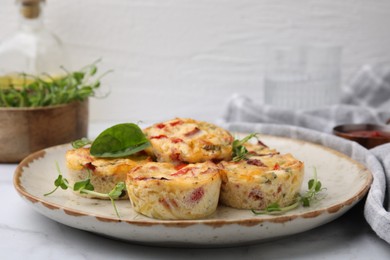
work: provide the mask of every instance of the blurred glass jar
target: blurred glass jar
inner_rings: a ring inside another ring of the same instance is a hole
[[[264,104],[291,109],[311,109],[339,103],[341,91],[340,83],[341,79],[341,58],[342,48],[338,46],[275,46],[268,48],[266,62],[267,62],[264,85]]]
[[[45,0],[16,0],[19,11],[19,21],[17,31],[0,43],[0,88],[7,88],[11,86],[17,87],[27,82],[28,84],[29,77],[22,76],[24,74],[43,77],[48,75],[55,77],[65,73],[61,66],[69,69],[69,62],[62,43],[59,37],[47,30],[44,24],[43,17],[43,12]]]

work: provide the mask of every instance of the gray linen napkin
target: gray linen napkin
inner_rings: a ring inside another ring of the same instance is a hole
[[[228,122],[244,122],[286,124],[305,127],[325,132],[331,133],[334,126],[339,124],[360,123],[385,124],[390,118],[390,65],[384,64],[380,64],[373,66],[365,66],[352,78],[351,83],[344,87],[340,104],[308,110],[294,110],[270,106],[255,102],[250,98],[245,96],[235,95],[228,101],[227,108],[224,116],[223,121]]]
[[[257,103],[248,97],[235,95],[229,100],[224,117],[217,123],[233,131],[257,132],[274,135],[297,138],[327,146],[344,153],[356,160],[365,164],[373,172],[374,180],[366,200],[364,213],[367,221],[379,237],[390,243],[390,205],[384,206],[385,201],[390,194],[390,144],[383,145],[374,149],[368,150],[354,142],[339,138],[330,134],[335,125],[349,123],[367,123],[384,124],[390,119],[390,66],[383,64],[372,66],[366,66],[362,68],[345,88],[340,104],[309,110],[292,110],[269,106]]]
[[[374,173],[374,180],[368,195],[365,206],[365,216],[367,221],[380,237],[389,243],[390,243],[390,173],[390,144],[386,144],[377,147],[370,150],[371,153],[374,154],[381,164],[383,174],[380,174],[381,172]],[[387,208],[384,207],[384,203],[387,199]]]

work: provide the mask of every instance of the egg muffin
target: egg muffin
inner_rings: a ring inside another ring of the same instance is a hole
[[[227,130],[210,123],[191,119],[178,118],[164,122],[155,124],[145,129],[144,132],[150,141],[152,146],[147,150],[151,155],[155,156],[157,161],[162,162],[170,162],[176,164],[180,164],[181,162],[192,163],[203,162],[211,160],[213,161],[230,160],[232,152],[232,147],[233,137]]]
[[[159,219],[197,219],[206,217],[213,213],[217,209],[221,182],[220,173],[220,169],[215,163],[208,162],[186,165],[182,168],[170,163],[151,162],[135,168],[128,173],[126,184],[129,196],[133,209],[137,212],[149,217]]]
[[[300,190],[303,179],[304,171],[304,164],[289,154],[282,155],[278,154],[269,155],[251,156],[247,159],[236,162],[228,162],[224,161],[220,163],[222,170],[222,180],[220,198],[220,202],[227,206],[240,209],[248,209],[261,210],[267,208],[270,204],[277,203],[281,208],[290,205],[295,201]]]
[[[127,177],[127,173],[132,169],[147,162],[151,161],[150,157],[145,153],[141,152],[127,157],[111,159],[101,158],[97,158],[91,155],[89,148],[79,148],[66,151],[66,162],[68,174],[67,175],[69,183],[72,185],[77,182],[90,178],[90,182],[94,187],[94,191],[101,193],[108,193],[115,187],[118,182],[125,182]],[[90,195],[84,194],[77,192],[75,194],[85,197],[94,198],[101,198]],[[125,194],[120,198],[124,199],[128,198],[127,194]]]

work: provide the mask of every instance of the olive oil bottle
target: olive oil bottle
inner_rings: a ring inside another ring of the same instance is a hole
[[[17,88],[31,81],[36,77],[57,77],[66,72],[60,67],[62,66],[69,69],[69,62],[63,45],[60,39],[46,28],[43,19],[43,15],[45,0],[17,0],[19,21],[17,30],[7,38],[0,41],[0,90],[6,88],[12,87]]]

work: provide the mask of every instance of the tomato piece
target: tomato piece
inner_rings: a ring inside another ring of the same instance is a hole
[[[170,123],[171,126],[175,126],[184,123],[180,120],[175,121]]]
[[[162,123],[160,123],[155,126],[160,129],[161,129],[165,127],[166,125]]]
[[[193,169],[190,167],[184,167],[182,168],[176,172],[170,175],[173,176],[177,176],[186,174]]]
[[[180,138],[171,138],[171,141],[174,143],[179,143],[184,141]]]
[[[175,168],[177,170],[179,170],[187,166],[189,164],[181,163],[183,164],[176,165]]]
[[[205,192],[203,188],[204,187],[200,187],[196,189],[191,193],[190,200],[192,202],[197,202],[203,197]]]

